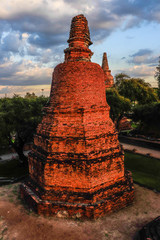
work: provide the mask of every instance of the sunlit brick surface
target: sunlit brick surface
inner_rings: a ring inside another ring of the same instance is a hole
[[[50,215],[54,214],[65,213],[69,217],[78,217],[96,218],[105,214],[123,207],[132,202],[133,198],[133,186],[132,179],[129,173],[124,170],[124,158],[113,123],[109,116],[109,107],[106,101],[105,90],[105,76],[101,67],[97,64],[90,62],[90,58],[92,54],[88,46],[91,44],[87,20],[82,14],[73,18],[69,41],[69,48],[65,50],[65,61],[54,69],[51,90],[50,102],[45,109],[45,114],[34,138],[34,145],[29,157],[29,170],[30,176],[27,182],[21,186],[21,194],[30,207],[40,214]]]

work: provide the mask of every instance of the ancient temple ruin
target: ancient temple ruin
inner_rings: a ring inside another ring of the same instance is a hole
[[[106,88],[110,88],[113,87],[114,83],[113,76],[111,74],[111,70],[109,68],[107,56],[106,52],[104,52],[103,57],[102,64],[102,68],[104,72],[105,78],[105,84]]]
[[[132,202],[134,192],[132,179],[130,173],[124,169],[124,156],[118,140],[118,136],[113,123],[109,116],[110,107],[107,105],[105,93],[104,73],[101,67],[97,64],[90,61],[92,53],[88,46],[92,44],[90,36],[87,19],[82,15],[78,15],[72,19],[69,41],[69,46],[65,51],[65,61],[54,68],[51,90],[50,101],[45,111],[42,121],[39,125],[34,140],[34,145],[29,157],[29,178],[25,183],[21,185],[21,195],[28,205],[39,214],[52,215],[56,215],[60,214],[70,217],[77,217],[96,218],[103,215],[108,212],[114,211],[126,206]]]

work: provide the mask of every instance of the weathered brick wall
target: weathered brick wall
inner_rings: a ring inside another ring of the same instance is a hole
[[[74,61],[90,61],[90,59],[93,54],[89,48],[88,48],[92,43],[90,39],[90,34],[88,26],[88,22],[86,18],[82,15],[75,16],[72,20],[70,32],[70,37],[68,41],[70,47],[64,50],[65,54],[65,62]]]
[[[50,106],[46,110],[46,114],[38,128],[34,143],[35,144],[33,152],[49,162],[45,167],[43,180],[46,185],[61,185],[70,186],[72,181],[72,187],[82,188],[89,187],[108,181],[114,180],[115,176],[122,177],[124,174],[123,159],[123,155],[121,154],[119,144],[113,123],[109,117],[109,108],[106,102],[104,80],[103,72],[99,65],[89,62],[71,62],[58,65],[55,69],[52,94],[50,102]],[[39,169],[36,170],[37,161],[34,161],[33,172],[34,175],[39,173]],[[58,163],[63,161],[63,164],[60,169],[56,167]],[[75,165],[77,165],[78,160],[78,166],[76,171],[74,171]],[[55,174],[52,176],[52,171]]]
[[[53,76],[53,81],[51,99],[52,108],[61,108],[59,109],[67,108],[74,109],[78,110],[78,108],[88,109],[96,107],[107,106],[106,102],[106,98],[104,88],[104,76],[103,72],[101,68],[98,64],[89,62],[68,62],[60,64],[55,68]]]
[[[34,145],[32,151],[29,156],[29,169],[30,177],[26,184],[21,187],[21,192],[22,196],[28,203],[32,207],[39,213],[50,214],[55,214],[61,211],[67,211],[69,217],[78,213],[85,217],[97,217],[124,206],[133,200],[133,183],[130,175],[124,172],[124,157],[118,140],[118,136],[113,123],[109,116],[109,112],[110,108],[106,102],[104,78],[104,73],[101,67],[97,64],[90,62],[91,52],[88,47],[91,43],[87,21],[82,14],[73,19],[69,41],[69,48],[65,50],[65,62],[57,66],[54,71],[52,81],[50,101],[45,110],[45,114],[37,129],[37,132],[34,139]]]

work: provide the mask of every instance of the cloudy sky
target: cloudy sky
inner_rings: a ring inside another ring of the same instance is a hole
[[[160,0],[26,0],[0,0],[0,97],[4,97],[4,95],[11,96],[15,93],[23,96],[27,92],[34,92],[38,95],[42,94],[42,89],[44,89],[44,94],[49,95],[52,71],[58,63],[63,62],[64,56],[63,50],[67,47],[67,43],[71,20],[75,15],[82,14],[86,16],[89,23],[91,38],[94,44],[90,47],[94,54],[91,60],[101,65],[101,61],[103,52],[107,52],[110,68],[114,76],[117,73],[124,72],[133,77],[140,77],[151,83],[154,88],[156,85],[154,74],[155,68],[158,64],[158,58],[160,54]]]

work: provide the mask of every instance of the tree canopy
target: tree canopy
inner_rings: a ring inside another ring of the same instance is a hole
[[[114,78],[115,78],[115,86],[118,87],[121,83],[121,81],[125,80],[130,79],[130,76],[124,73],[118,73],[120,74],[116,74]]]
[[[108,103],[110,107],[110,116],[113,121],[116,125],[117,130],[119,130],[119,124],[120,120],[124,117],[125,113],[129,112],[131,108],[131,101],[128,99],[122,96],[118,93],[117,89],[113,88],[106,90],[106,98]]]
[[[18,154],[21,161],[24,165],[26,163],[26,159],[23,153],[23,150],[24,144],[32,140],[33,139],[33,135],[39,122],[41,121],[42,115],[42,109],[45,105],[49,98],[32,96],[25,98],[20,97],[16,95],[12,98],[4,98],[0,99],[0,122],[1,126],[0,133],[0,144],[3,145],[11,145],[15,150]]]
[[[159,137],[160,137],[160,103],[152,103],[150,104],[142,105],[138,105],[133,109],[133,113],[132,116],[133,120],[140,123],[139,125],[139,129],[138,130],[145,135],[147,134],[152,136]]]
[[[156,102],[158,101],[158,97],[156,93],[149,83],[146,83],[143,79],[137,78],[130,78],[130,77],[126,75],[122,77],[120,73],[120,80],[118,80],[118,84],[116,84],[116,87],[120,95],[124,96],[126,98],[130,99],[132,103],[145,104],[149,103]],[[118,75],[117,78],[119,79]]]
[[[36,98],[37,97],[34,92],[31,93],[27,92],[25,96],[25,98]]]

